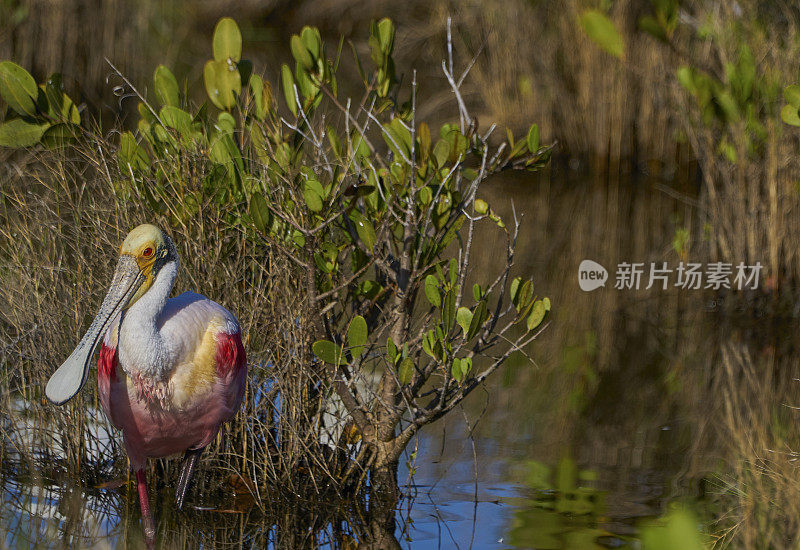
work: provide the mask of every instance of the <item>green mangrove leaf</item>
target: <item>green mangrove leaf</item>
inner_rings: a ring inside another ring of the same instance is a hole
[[[426,186],[421,188],[418,192],[417,197],[421,205],[425,206],[427,207],[432,201],[433,197],[433,193],[430,187]]]
[[[419,126],[417,133],[421,158],[421,163],[425,164],[431,152],[431,143],[432,145],[430,130],[428,124],[423,121]]]
[[[46,129],[49,127],[49,123],[34,123],[28,122],[22,119],[13,119],[0,123],[0,146],[16,148],[29,147],[38,143]]]
[[[453,128],[443,137],[449,144],[450,148],[448,160],[451,164],[457,162],[465,153],[468,146],[468,141],[465,135],[462,134],[458,128]]]
[[[43,145],[49,149],[57,149],[75,143],[77,136],[77,127],[70,123],[56,123],[47,128],[42,135],[40,141]]]
[[[118,152],[118,162],[123,172],[128,173],[128,167],[134,171],[141,171],[147,169],[150,163],[150,159],[144,149],[138,145],[134,136],[129,130],[121,134],[120,140],[120,144]]]
[[[184,137],[188,138],[190,136],[192,128],[192,116],[187,112],[177,107],[170,105],[165,105],[160,111],[159,116],[164,124],[164,125],[177,131]]]
[[[266,199],[263,195],[257,193],[252,195],[250,202],[250,213],[255,225],[262,233],[266,233],[271,224],[271,214],[268,207]]]
[[[463,306],[458,308],[456,315],[456,319],[458,324],[462,329],[464,338],[466,338],[469,332],[470,326],[473,319],[473,312],[469,310],[469,308]]]
[[[234,118],[230,113],[226,112],[220,112],[217,118],[217,127],[222,133],[227,134],[233,134],[236,126],[236,122]]]
[[[48,113],[50,116],[55,117],[60,114],[65,96],[64,94],[62,77],[60,73],[52,73],[45,84],[38,86],[45,91],[45,96],[47,101]]]
[[[305,104],[307,111],[309,103],[313,101],[313,106],[316,107],[318,103],[317,98],[321,99],[320,90],[319,86],[314,82],[307,71],[303,70],[302,66],[298,61],[295,68],[295,76],[299,92],[307,101]]]
[[[225,109],[226,107],[221,99],[222,95],[218,82],[217,74],[219,65],[216,61],[209,61],[205,64],[203,73],[204,79],[204,84],[209,98],[214,105],[220,109]]]
[[[433,351],[433,341],[434,343],[433,331],[429,331],[429,332],[423,335],[422,342],[422,347],[424,352],[428,355],[435,359],[437,358]]]
[[[347,340],[350,351],[353,358],[359,357],[363,354],[368,335],[368,328],[365,319],[360,315],[353,318],[348,329],[347,336]]]
[[[311,71],[314,67],[314,60],[299,35],[292,35],[290,41],[290,46],[291,52],[296,61],[307,71]]]
[[[449,264],[449,277],[450,285],[453,286],[456,284],[458,276],[459,268],[459,264],[457,258],[451,258]]]
[[[164,65],[159,65],[154,72],[154,82],[155,92],[159,100],[163,106],[167,106],[180,107],[180,99],[178,82],[172,72]]]
[[[474,312],[466,335],[466,339],[470,340],[475,337],[486,321],[488,316],[486,302],[484,301],[480,301]]]
[[[454,379],[459,383],[464,379],[471,366],[471,360],[469,360],[469,366],[467,363],[467,359],[454,358],[451,367],[451,372]]]
[[[283,64],[281,68],[281,81],[285,99],[287,106],[294,116],[297,116],[298,111],[298,107],[294,89],[294,79],[291,70],[288,65]]]
[[[351,215],[358,235],[367,250],[372,251],[376,243],[376,234],[373,226],[369,219],[360,212],[355,209]]]
[[[520,313],[528,306],[533,294],[532,282],[530,280],[526,280],[522,285],[519,291],[516,306],[518,313]]]
[[[585,11],[580,15],[579,20],[580,25],[586,34],[601,48],[610,54],[618,58],[624,58],[625,48],[624,40],[614,24],[606,15],[599,11],[590,9]]]
[[[252,73],[249,79],[249,88],[253,102],[256,117],[259,121],[263,121],[266,115],[264,96],[263,94],[264,88],[264,84],[262,78]]]
[[[395,32],[395,28],[393,22],[388,18],[384,18],[377,23],[378,37],[381,51],[386,55],[391,54],[393,47]]]
[[[395,117],[389,123],[384,125],[382,135],[386,143],[394,152],[399,158],[410,159],[412,145],[411,134],[399,118]]]
[[[34,116],[36,113],[36,100],[38,96],[38,88],[34,79],[24,68],[10,61],[0,62],[0,95],[10,108],[22,116]]]
[[[542,322],[546,314],[546,310],[545,305],[542,300],[536,300],[531,308],[531,312],[527,320],[527,325],[528,330],[532,330],[538,327]]]
[[[412,359],[406,356],[400,363],[398,367],[398,377],[400,384],[404,386],[408,384],[412,379],[413,375],[415,371],[415,365]]]
[[[324,191],[320,182],[315,179],[307,179],[304,185],[304,199],[309,209],[313,212],[320,212],[323,208],[323,201]]]
[[[783,106],[780,113],[781,115],[781,119],[786,123],[795,126],[800,126],[800,116],[798,116],[798,108],[788,104]]]
[[[429,275],[425,277],[424,290],[426,296],[431,305],[437,308],[441,308],[441,297],[438,286],[439,286],[439,280],[433,275]]]
[[[455,314],[455,304],[456,294],[455,289],[451,289],[444,296],[442,307],[442,320],[445,332],[449,331],[453,325]]]
[[[301,32],[300,38],[301,38],[303,45],[310,54],[312,58],[316,60],[321,57],[322,51],[322,41],[319,29],[307,26],[304,26]]]
[[[223,64],[217,68],[216,74],[217,78],[217,83],[220,93],[220,103],[222,103],[226,110],[231,108],[236,105],[236,100],[241,92],[241,76],[236,66],[229,64]]]
[[[800,85],[796,84],[788,86],[784,89],[784,97],[787,103],[792,106],[796,109],[800,109]]]
[[[539,128],[537,124],[533,124],[530,128],[526,140],[528,149],[530,153],[536,153],[538,150],[540,141]]]
[[[318,340],[312,344],[312,350],[315,356],[327,363],[338,366],[344,363],[343,356],[343,349],[332,341],[326,340]]]
[[[219,62],[227,62],[229,58],[235,63],[241,59],[242,39],[240,29],[233,19],[226,17],[219,20],[215,28],[213,36],[212,45],[214,59]]]
[[[450,145],[447,141],[443,140],[439,140],[434,147],[433,152],[433,159],[435,160],[437,168],[441,168],[445,166],[450,156],[451,149]]]
[[[520,287],[521,281],[521,277],[515,277],[512,281],[510,287],[510,297],[513,304],[516,305],[518,302],[518,292]]]

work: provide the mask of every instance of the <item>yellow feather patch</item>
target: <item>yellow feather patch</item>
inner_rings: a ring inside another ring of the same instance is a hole
[[[170,381],[173,394],[173,404],[178,408],[185,408],[191,406],[196,399],[205,396],[213,387],[217,379],[216,364],[217,341],[216,336],[222,328],[217,322],[211,322],[206,330],[201,342],[190,361],[178,365],[175,370]]]

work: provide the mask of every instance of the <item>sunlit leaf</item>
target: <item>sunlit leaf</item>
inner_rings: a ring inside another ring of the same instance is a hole
[[[535,153],[538,151],[540,138],[539,133],[539,128],[537,124],[533,124],[530,128],[526,140],[528,149],[530,153]]]
[[[214,31],[212,45],[214,59],[219,62],[226,62],[229,58],[235,63],[241,59],[242,41],[241,33],[237,24],[234,20],[228,17],[224,17],[218,21]]]
[[[532,330],[539,326],[543,320],[546,314],[546,310],[544,302],[541,300],[536,300],[533,305],[531,309],[530,315],[528,317],[526,325],[528,330]]]
[[[462,306],[458,308],[456,315],[456,319],[458,324],[462,329],[464,338],[466,338],[469,332],[470,325],[473,319],[473,313],[467,308]]]
[[[441,297],[439,289],[439,280],[433,275],[429,275],[425,277],[424,291],[428,300],[434,307],[439,308],[441,307]]]
[[[590,9],[583,12],[579,18],[580,24],[586,34],[601,48],[615,57],[623,58],[625,49],[624,40],[614,24],[606,15],[599,11]]]
[[[284,96],[287,106],[294,116],[297,116],[298,108],[294,87],[294,78],[291,70],[288,65],[283,64],[281,68],[281,82],[284,93]]]
[[[299,62],[306,71],[311,71],[314,67],[314,60],[305,46],[299,35],[292,35],[290,41],[290,46],[291,52],[296,61]]]
[[[0,62],[0,95],[9,107],[21,115],[35,116],[36,112],[36,99],[38,95],[38,88],[34,79],[24,68],[10,61]]]
[[[180,104],[179,87],[176,79],[172,72],[165,65],[159,65],[154,72],[154,84],[155,92],[162,105],[178,107]]]
[[[411,380],[415,371],[415,367],[414,363],[412,359],[406,356],[400,363],[398,367],[398,378],[401,385],[407,385]]]

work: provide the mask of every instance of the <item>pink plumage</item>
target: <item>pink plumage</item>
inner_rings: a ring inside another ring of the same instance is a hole
[[[123,241],[111,285],[92,324],[71,354],[50,378],[44,392],[53,403],[61,405],[76,395],[85,382],[90,359],[102,335],[102,344],[98,361],[98,386],[103,409],[113,425],[122,431],[125,448],[136,474],[146,542],[151,549],[155,544],[155,528],[147,497],[145,466],[147,458],[157,458],[185,452],[176,492],[176,505],[181,507],[198,458],[203,449],[215,438],[223,424],[235,415],[243,400],[247,371],[241,330],[235,317],[225,308],[203,296],[190,292],[169,299],[178,272],[179,260],[174,244],[165,233],[153,225],[143,224],[133,229]]]

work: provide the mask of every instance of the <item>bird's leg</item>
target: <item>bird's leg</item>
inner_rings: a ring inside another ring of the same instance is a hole
[[[198,459],[203,451],[203,447],[199,449],[187,450],[182,462],[181,471],[176,489],[176,507],[180,510],[182,508],[187,491]]]
[[[145,540],[148,548],[154,548],[155,544],[155,529],[152,515],[150,510],[147,487],[146,476],[144,469],[138,469],[136,473],[137,482],[142,519]]]

